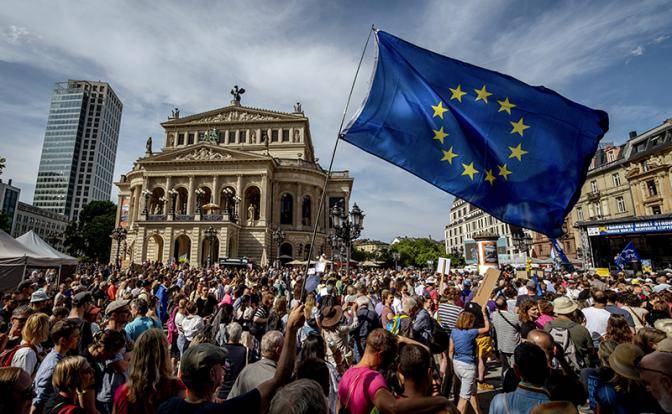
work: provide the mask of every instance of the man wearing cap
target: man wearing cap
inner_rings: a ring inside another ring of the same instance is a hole
[[[50,298],[46,292],[42,290],[36,290],[31,296],[30,302],[30,306],[34,311],[39,312],[45,312],[48,307]]]
[[[155,319],[147,316],[149,309],[147,301],[141,298],[136,298],[131,303],[131,313],[134,319],[124,327],[124,329],[132,341],[136,341],[141,334],[147,330],[153,328],[162,329],[162,324]]]
[[[93,341],[93,334],[91,326],[91,323],[86,321],[86,314],[90,311],[93,306],[94,299],[91,293],[87,291],[83,291],[74,295],[72,302],[72,306],[70,314],[68,318],[77,321],[80,327],[80,340],[77,348],[79,356],[83,353]]]
[[[575,356],[567,355],[568,360],[575,370],[589,366],[591,356],[594,352],[593,342],[589,331],[583,326],[574,322],[569,317],[578,307],[572,300],[565,296],[557,297],[553,302],[553,306],[556,319],[550,321],[544,326],[544,330],[552,335],[557,343],[559,339],[567,333],[571,342],[574,346]],[[568,344],[560,344],[567,345],[562,351],[568,352]]]
[[[643,357],[639,365],[640,377],[643,382],[664,411],[668,413],[672,413],[672,352],[666,352],[656,351]],[[672,340],[669,338],[661,342]]]
[[[214,345],[205,343],[191,346],[185,352],[180,363],[180,378],[187,388],[188,392],[186,398],[173,397],[161,405],[157,410],[157,414],[170,414],[204,412],[247,413],[266,412],[269,404],[276,390],[288,380],[293,369],[296,352],[296,338],[298,329],[304,324],[304,305],[299,305],[291,313],[289,317],[283,347],[275,373],[271,379],[262,383],[251,391],[220,403],[213,402],[214,391],[222,384],[225,376],[227,351]]]

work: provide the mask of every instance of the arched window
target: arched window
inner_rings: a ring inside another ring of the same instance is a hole
[[[250,186],[245,191],[245,206],[244,217],[248,220],[259,220],[260,216],[260,192],[259,188],[255,186]],[[253,218],[251,216],[253,212]]]
[[[293,225],[293,198],[291,194],[286,193],[281,196],[280,205],[280,224]]]
[[[311,224],[311,200],[310,196],[305,196],[303,197],[302,204],[302,225],[306,226],[310,226]]]

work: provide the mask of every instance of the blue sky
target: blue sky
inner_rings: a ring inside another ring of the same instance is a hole
[[[126,171],[143,152],[147,136],[162,137],[161,123],[175,106],[185,115],[227,105],[233,83],[246,88],[243,105],[290,111],[294,102],[301,101],[310,122],[317,155],[326,166],[360,53],[371,24],[414,43],[440,53],[513,76],[533,85],[544,85],[576,101],[609,112],[611,129],[603,141],[624,142],[629,130],[645,131],[672,117],[672,3],[668,1],[435,1],[327,1],[228,1],[173,2],[99,1],[8,1],[0,11],[0,152],[9,161],[2,178],[12,178],[22,189],[21,200],[31,203],[53,83],[70,78],[108,81],[124,103],[115,178]],[[347,169],[356,177],[353,198],[367,214],[363,236],[390,241],[396,235],[430,236],[441,240],[453,197],[346,143],[341,143],[335,163],[336,169]],[[367,91],[374,51],[369,47],[349,115],[355,111]]]

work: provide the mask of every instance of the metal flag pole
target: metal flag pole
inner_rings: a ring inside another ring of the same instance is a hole
[[[326,190],[333,166],[335,156],[342,133],[343,127],[358,75],[372,34],[375,30],[375,25],[372,25],[370,30],[361,55],[348,96],[340,124],[337,136],[334,144],[328,169],[323,186],[316,218],[313,228],[311,240],[301,291],[301,302],[305,301],[306,294],[305,289],[305,284],[307,279],[314,247],[317,230],[326,197]]]

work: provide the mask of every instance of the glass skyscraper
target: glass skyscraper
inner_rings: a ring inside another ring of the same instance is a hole
[[[38,207],[67,216],[71,220],[77,220],[82,207],[92,200],[110,200],[111,190],[122,109],[123,105],[110,86],[104,82],[70,80],[66,82],[57,82],[53,92],[40,163],[33,204]]]

